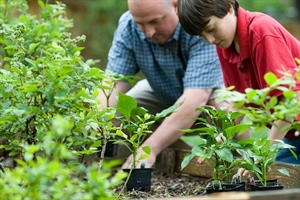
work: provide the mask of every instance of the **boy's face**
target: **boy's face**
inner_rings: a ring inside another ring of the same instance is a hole
[[[165,0],[144,0],[139,4],[129,0],[129,4],[128,5],[131,12],[135,21],[140,29],[148,38],[152,39],[155,43],[159,44],[163,44],[172,37],[176,29],[179,20],[176,11],[176,7],[171,4],[166,4],[168,5],[163,4]]]
[[[214,44],[224,49],[230,47],[235,38],[237,25],[237,18],[233,9],[232,7],[227,14],[223,18],[219,18],[215,16],[211,16],[210,20],[205,29],[201,34],[202,38],[206,40],[209,44]]]

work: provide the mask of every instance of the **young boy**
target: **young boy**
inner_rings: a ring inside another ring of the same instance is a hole
[[[220,60],[226,87],[231,86],[235,86],[235,91],[244,92],[246,88],[261,89],[268,86],[264,79],[264,75],[268,72],[273,72],[278,77],[282,77],[281,71],[287,70],[291,73],[294,73],[297,66],[295,58],[300,58],[300,42],[295,38],[275,20],[269,16],[262,13],[247,11],[240,7],[236,0],[180,0],[178,3],[178,13],[180,22],[184,30],[190,34],[200,36],[205,39],[208,43],[216,45],[218,54]],[[282,126],[290,125],[285,121],[275,121],[276,126],[273,126],[269,135],[269,139],[283,139],[284,142],[296,147],[294,150],[298,157],[297,159],[286,149],[282,150],[276,158],[276,161],[289,163],[300,164],[300,138],[295,135],[293,130],[287,133],[281,130]],[[300,97],[300,82],[298,82],[294,88],[298,97]],[[282,100],[282,94],[279,91],[269,94],[277,97]]]

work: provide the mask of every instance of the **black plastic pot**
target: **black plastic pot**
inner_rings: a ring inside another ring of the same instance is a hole
[[[278,184],[277,180],[267,180],[267,185],[265,186],[260,182],[255,182],[255,185],[250,185],[250,190],[253,191],[258,191],[275,190],[280,190],[284,188],[284,185],[280,184]]]
[[[118,149],[118,144],[116,144],[112,141],[108,141],[106,145],[106,149],[104,155],[106,157],[113,157],[117,155]],[[98,155],[100,158],[102,147],[102,146],[98,147]]]
[[[129,175],[129,179],[126,185],[127,192],[128,191],[136,190],[141,191],[150,191],[151,189],[151,181],[153,168],[136,168],[136,169],[132,169],[131,175],[130,173]],[[122,170],[128,173],[130,172],[130,169],[124,169]]]
[[[238,191],[245,191],[245,183],[238,183],[220,182],[221,183],[216,182],[212,181],[214,182],[210,182],[206,187],[206,192],[209,193],[223,192]]]

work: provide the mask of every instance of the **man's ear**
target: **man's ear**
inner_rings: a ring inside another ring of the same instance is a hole
[[[177,8],[178,4],[178,0],[173,0],[173,5],[177,15],[178,15],[178,6]]]

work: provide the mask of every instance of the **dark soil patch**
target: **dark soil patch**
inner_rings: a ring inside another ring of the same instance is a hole
[[[199,177],[194,177],[182,174],[165,175],[159,172],[154,171],[152,175],[151,183],[151,191],[126,191],[126,188],[124,192],[120,199],[142,199],[159,198],[182,197],[191,197],[200,196],[205,194],[205,187],[207,180]],[[116,191],[118,194],[121,190],[122,186],[116,187]]]

